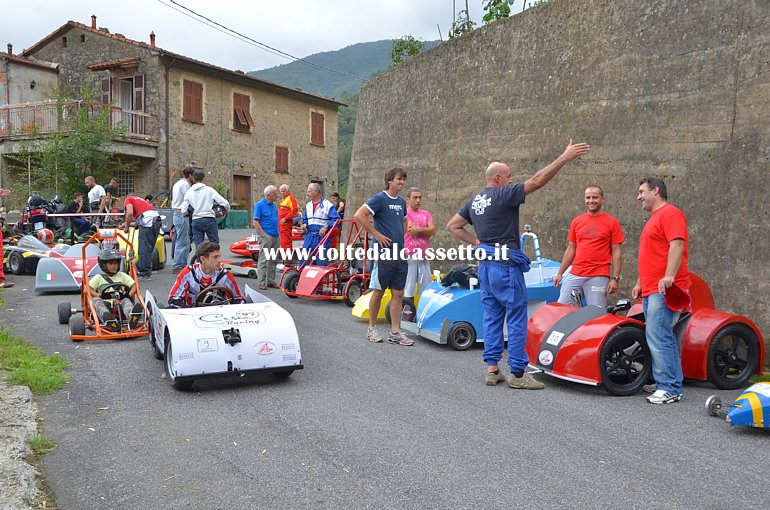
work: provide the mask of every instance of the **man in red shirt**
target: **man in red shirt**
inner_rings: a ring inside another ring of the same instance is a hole
[[[646,321],[646,337],[652,359],[653,376],[657,384],[657,390],[647,398],[648,402],[656,404],[667,404],[681,400],[683,392],[683,378],[679,347],[673,329],[682,312],[689,310],[689,303],[683,305],[681,297],[689,298],[690,279],[687,265],[688,255],[688,234],[686,218],[682,211],[667,202],[667,193],[665,184],[661,179],[648,177],[640,181],[637,198],[645,211],[652,213],[641,233],[638,260],[638,279],[632,290],[632,295],[635,299],[642,298]]]
[[[296,197],[290,192],[290,188],[288,184],[282,184],[279,189],[281,195],[281,199],[278,204],[278,213],[279,223],[278,227],[280,239],[280,247],[290,251],[293,246],[292,241],[292,230],[294,223],[294,219],[297,215],[299,211]],[[283,262],[288,262],[288,259]]]
[[[161,219],[159,214],[149,202],[137,196],[129,196],[124,200],[125,216],[125,222],[118,227],[127,232],[130,225],[135,221],[138,232],[138,258],[136,266],[138,277],[140,279],[149,280],[151,277],[153,254],[154,246],[161,227]]]
[[[587,212],[578,216],[571,222],[568,238],[568,246],[565,252],[558,272],[554,280],[554,288],[562,284],[558,302],[573,305],[572,290],[581,290],[588,305],[595,305],[604,308],[607,302],[607,294],[617,292],[621,278],[622,256],[621,246],[624,241],[624,235],[619,220],[601,210],[605,199],[602,189],[598,186],[590,186],[585,190],[584,197]],[[569,274],[562,280],[563,275],[571,263],[572,268]]]

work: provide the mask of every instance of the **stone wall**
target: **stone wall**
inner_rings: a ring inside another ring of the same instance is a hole
[[[592,143],[592,153],[567,167],[545,188],[530,196],[521,210],[521,224],[530,223],[539,235],[544,256],[561,259],[571,218],[584,211],[582,192],[590,184],[597,183],[606,190],[606,210],[620,219],[626,233],[622,293],[628,296],[636,276],[638,238],[647,216],[635,200],[639,178],[649,175],[665,178],[670,200],[689,216],[691,269],[711,284],[719,308],[748,315],[766,332],[770,332],[770,229],[767,193],[770,175],[770,3],[765,0],[684,0],[673,2],[650,0],[555,0],[436,47],[369,82],[362,88],[351,165],[349,204],[353,209],[382,187],[383,170],[398,164],[409,171],[408,184],[424,189],[424,206],[432,211],[439,229],[436,245],[451,243],[444,224],[483,183],[483,172],[490,161],[501,160],[512,166],[515,181],[525,179],[559,155],[569,138]]]

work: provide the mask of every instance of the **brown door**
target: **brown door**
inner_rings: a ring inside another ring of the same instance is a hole
[[[235,175],[233,177],[233,201],[241,201],[245,202],[247,211],[251,211],[252,207],[251,178],[247,176]]]

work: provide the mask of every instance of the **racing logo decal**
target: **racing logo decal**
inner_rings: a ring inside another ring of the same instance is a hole
[[[265,317],[259,312],[255,310],[241,310],[236,312],[226,311],[226,313],[206,313],[195,316],[196,324],[200,328],[221,327],[227,327],[262,324],[266,322]]]
[[[308,270],[305,276],[309,278],[314,278],[318,275],[318,271],[316,270]]]
[[[283,361],[295,361],[296,359],[296,355],[292,354],[288,354],[290,355],[283,355]]]
[[[257,343],[254,348],[256,354],[261,355],[271,355],[276,350],[275,345],[271,342],[266,341],[262,341]]]
[[[544,350],[539,353],[538,359],[539,363],[544,366],[550,366],[552,363],[554,358],[552,352],[548,350]]]
[[[546,340],[546,343],[554,346],[558,346],[564,336],[564,333],[557,331],[553,330],[550,334]]]

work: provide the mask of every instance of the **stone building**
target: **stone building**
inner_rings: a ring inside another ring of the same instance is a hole
[[[156,46],[154,33],[150,34],[148,43],[136,41],[98,27],[93,15],[90,26],[69,21],[12,60],[46,61],[55,62],[59,81],[77,87],[87,83],[101,91],[103,104],[111,103],[112,119],[126,124],[126,134],[111,147],[123,158],[136,162],[138,170],[119,177],[122,193],[132,192],[141,195],[169,188],[178,177],[182,168],[191,161],[208,172],[207,184],[224,187],[231,199],[245,202],[249,209],[267,184],[289,183],[301,195],[308,181],[320,182],[328,192],[336,190],[337,182],[337,101],[249,76],[167,51]],[[11,153],[17,149],[16,139],[25,134],[17,132],[0,136],[0,153]],[[45,108],[37,104],[37,114]]]
[[[601,184],[607,197],[605,209],[619,219],[626,233],[621,296],[629,296],[636,277],[639,235],[648,216],[635,200],[639,179],[651,174],[667,181],[669,200],[688,216],[690,232],[690,268],[711,284],[718,308],[751,317],[766,334],[770,331],[770,202],[767,198],[770,179],[770,3],[766,0],[712,0],[661,2],[654,0],[552,0],[510,18],[486,25],[471,33],[439,45],[371,80],[361,89],[349,182],[348,207],[355,210],[369,195],[382,188],[382,175],[389,166],[403,166],[408,172],[407,185],[423,188],[423,206],[431,211],[439,231],[434,244],[446,246],[455,242],[444,229],[448,220],[470,196],[484,185],[483,172],[489,163],[498,159],[511,165],[514,181],[525,179],[559,155],[570,138],[591,143],[591,153],[566,167],[548,186],[528,197],[521,209],[521,225],[529,223],[540,237],[543,256],[561,259],[571,218],[584,211],[583,192],[588,185]]]

